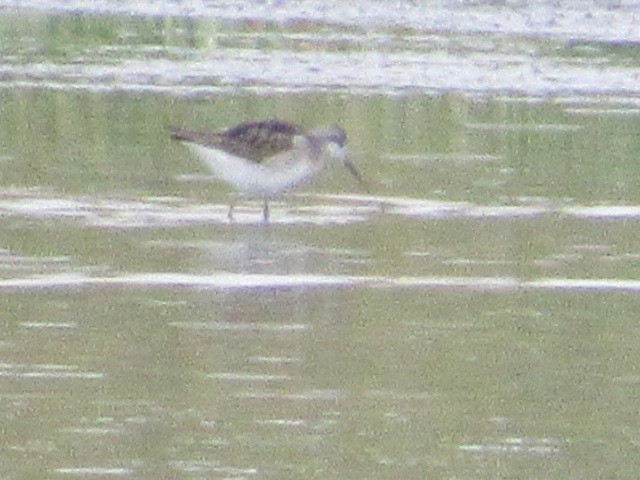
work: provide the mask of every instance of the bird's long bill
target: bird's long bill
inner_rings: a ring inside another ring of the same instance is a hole
[[[369,194],[369,187],[367,183],[363,178],[361,174],[350,159],[349,157],[345,156],[342,162],[344,166],[360,185],[364,187]]]

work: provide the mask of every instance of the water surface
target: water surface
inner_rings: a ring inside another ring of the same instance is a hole
[[[179,3],[48,2],[45,8],[35,3],[2,1],[0,5],[0,318],[1,477],[6,478],[409,478],[635,478],[638,467],[637,295],[640,288],[640,180],[635,6],[630,2],[483,2],[341,3],[289,2]],[[350,152],[372,188],[367,193],[339,168],[329,169],[310,185],[273,203],[271,225],[262,224],[261,201],[240,201],[233,224],[226,219],[230,189],[209,179],[205,168],[166,136],[168,125],[224,128],[246,118],[285,117],[311,127],[338,122],[348,131]]]

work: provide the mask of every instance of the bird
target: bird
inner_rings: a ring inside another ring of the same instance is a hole
[[[260,197],[264,200],[263,221],[269,223],[269,200],[290,191],[310,179],[332,161],[342,164],[360,184],[365,185],[363,178],[347,154],[345,146],[347,139],[345,130],[337,124],[312,130],[291,122],[275,118],[271,119],[246,121],[222,131],[193,130],[171,126],[170,137],[184,144],[194,156],[202,161],[216,178],[232,186],[241,196]],[[234,198],[229,205],[228,220],[233,221]]]

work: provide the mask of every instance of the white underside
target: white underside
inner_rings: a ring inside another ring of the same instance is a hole
[[[215,177],[231,185],[241,193],[246,195],[271,197],[286,192],[315,175],[322,167],[321,162],[313,161],[300,150],[286,152],[270,159],[267,164],[261,164],[241,158],[220,150],[206,147],[192,143],[185,143],[192,153],[204,162]]]

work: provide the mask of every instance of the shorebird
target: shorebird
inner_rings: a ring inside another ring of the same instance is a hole
[[[346,133],[339,125],[308,131],[302,126],[277,119],[242,122],[222,132],[201,131],[178,128],[172,128],[171,137],[185,144],[194,155],[204,162],[215,177],[231,185],[242,195],[264,198],[263,217],[265,223],[269,222],[269,200],[291,190],[311,178],[333,160],[342,164],[354,177],[359,183],[364,184],[362,177],[347,155],[345,150]],[[234,199],[230,204],[228,215],[229,220],[233,220]]]

